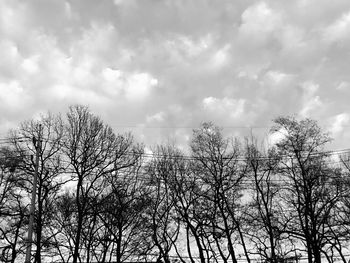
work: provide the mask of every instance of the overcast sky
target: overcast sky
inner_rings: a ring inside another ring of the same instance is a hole
[[[170,140],[183,145],[191,131],[191,127],[197,127],[202,121],[212,121],[234,135],[246,134],[250,131],[241,127],[254,126],[253,132],[267,131],[272,119],[280,115],[294,115],[301,118],[308,117],[315,119],[335,137],[334,148],[350,148],[350,0],[297,0],[293,1],[215,0],[35,0],[0,0],[0,134],[5,134],[7,129],[48,110],[55,112],[65,112],[70,104],[86,104],[117,131],[131,130],[137,139],[149,145]]]

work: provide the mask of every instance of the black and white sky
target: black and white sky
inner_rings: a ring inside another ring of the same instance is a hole
[[[267,131],[272,119],[280,115],[294,115],[300,118],[308,117],[318,120],[321,126],[328,130],[335,139],[334,148],[349,148],[350,141],[350,0],[299,0],[291,1],[269,0],[80,0],[0,0],[0,133],[4,134],[10,128],[16,127],[21,121],[35,117],[44,111],[65,112],[70,104],[85,104],[117,131],[131,130],[137,139],[149,145],[170,140],[183,144],[188,140],[192,127],[197,127],[202,121],[212,121],[234,135],[245,134],[250,126]]]

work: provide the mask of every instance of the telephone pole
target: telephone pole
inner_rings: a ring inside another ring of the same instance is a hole
[[[35,210],[36,195],[37,185],[37,181],[39,169],[39,160],[41,149],[41,124],[39,124],[39,131],[38,138],[37,140],[34,136],[33,139],[33,143],[36,151],[35,164],[35,168],[32,193],[31,199],[30,214],[28,230],[28,236],[27,241],[26,254],[25,263],[30,263],[31,256],[33,229]]]

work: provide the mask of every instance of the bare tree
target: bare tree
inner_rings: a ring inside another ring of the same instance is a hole
[[[39,120],[32,120],[21,123],[20,128],[11,132],[10,138],[11,142],[11,146],[22,159],[19,168],[26,177],[28,185],[28,192],[31,193],[32,191],[33,178],[35,173],[35,157],[38,151],[39,161],[37,188],[37,203],[35,215],[35,243],[36,249],[34,262],[40,263],[42,258],[42,252],[50,253],[50,245],[52,238],[49,229],[52,218],[52,204],[61,187],[66,181],[63,175],[65,171],[61,156],[61,143],[63,135],[63,126],[61,118],[49,113],[41,116]],[[23,138],[26,140],[19,140],[16,138]],[[38,140],[40,141],[40,148]]]
[[[284,186],[279,175],[279,156],[273,147],[265,153],[259,150],[256,142],[253,138],[251,141],[247,141],[246,150],[248,164],[252,182],[252,200],[249,205],[250,207],[247,214],[247,222],[249,226],[246,231],[251,238],[251,241],[255,248],[252,254],[258,254],[264,261],[269,262],[276,263],[289,256],[288,254],[293,252],[293,246],[288,246],[288,236],[283,235],[285,227],[283,223],[284,211],[286,208],[281,201],[281,196],[284,192]]]
[[[147,215],[152,239],[151,243],[156,249],[158,253],[157,262],[162,261],[166,263],[171,263],[170,252],[177,240],[180,232],[180,225],[177,219],[174,205],[176,201],[171,192],[171,183],[173,175],[177,172],[176,162],[177,162],[176,158],[179,153],[173,146],[158,146],[154,152],[154,156],[151,162],[147,166],[147,172],[149,176],[151,191],[151,204]]]
[[[206,248],[206,241],[204,228],[206,224],[206,218],[203,214],[203,206],[199,194],[202,186],[199,180],[192,171],[190,162],[184,158],[183,154],[178,151],[177,154],[172,157],[175,161],[172,165],[171,171],[168,175],[167,183],[169,186],[171,195],[174,200],[174,206],[176,214],[175,218],[176,218],[175,224],[180,224],[185,234],[181,236],[185,241],[185,250],[189,259],[193,263],[199,258],[200,262],[203,263],[208,262],[210,258],[209,252]],[[183,263],[186,262],[186,258],[184,258],[180,251],[182,250],[177,244],[174,248],[178,256]]]
[[[17,169],[22,160],[20,155],[19,157],[16,152],[7,147],[0,148],[0,261],[5,262],[14,263],[18,256],[23,253],[25,228],[24,228],[27,223],[27,210],[26,206],[27,204],[23,199],[22,193],[24,190],[25,183]]]
[[[210,123],[204,123],[200,129],[194,130],[193,137],[191,143],[192,155],[195,160],[193,164],[194,172],[201,181],[204,190],[201,194],[206,200],[206,205],[211,204],[211,207],[215,212],[210,219],[213,232],[213,237],[223,261],[227,262],[228,258],[233,262],[237,262],[236,244],[234,242],[238,242],[242,247],[248,263],[250,260],[240,218],[242,215],[242,207],[240,206],[242,194],[242,181],[247,175],[246,163],[240,162],[240,146],[236,139],[225,138],[219,128]],[[222,247],[222,242],[218,242],[218,236],[227,243]]]
[[[138,153],[134,154],[133,165],[125,169],[119,170],[115,173],[109,174],[106,178],[107,188],[101,199],[99,211],[97,215],[103,226],[102,231],[108,230],[108,237],[111,243],[108,245],[114,248],[110,250],[110,258],[112,258],[118,263],[137,259],[146,256],[145,252],[148,251],[148,244],[147,240],[150,233],[147,227],[147,220],[144,216],[148,208],[150,202],[148,188],[141,169],[142,162],[141,158],[143,149],[139,149]],[[100,242],[105,242],[103,238]]]
[[[54,257],[59,259],[60,262],[70,262],[75,249],[74,243],[74,239],[76,235],[76,219],[77,215],[76,200],[75,194],[70,192],[66,190],[66,191],[60,194],[54,201],[54,219],[51,226],[51,231],[53,239],[52,245],[54,252]]]
[[[281,133],[282,138],[276,145],[278,152],[282,157],[280,164],[281,174],[286,179],[285,184],[286,190],[283,196],[286,203],[290,209],[285,211],[289,218],[287,233],[298,239],[305,245],[309,263],[315,262],[321,263],[321,255],[328,244],[328,235],[330,234],[329,223],[341,193],[339,187],[333,183],[336,179],[337,175],[336,171],[327,165],[327,153],[323,152],[325,146],[330,140],[329,136],[321,130],[315,121],[308,119],[298,121],[290,117],[282,117],[276,119],[272,131]]]
[[[339,156],[340,162],[339,172],[337,178],[334,183],[341,189],[341,195],[339,200],[336,205],[336,209],[333,213],[328,223],[332,235],[329,236],[329,243],[331,244],[328,249],[331,255],[336,255],[338,254],[343,262],[348,262],[349,258],[348,256],[350,251],[349,246],[350,242],[349,238],[350,232],[350,194],[349,190],[350,186],[350,156],[347,152],[347,154],[342,154]],[[329,261],[332,262],[332,257],[329,257]]]
[[[73,259],[73,263],[76,263],[80,257],[82,232],[90,207],[89,200],[95,196],[101,195],[104,190],[104,176],[131,165],[128,151],[132,150],[132,138],[129,134],[123,135],[115,135],[111,128],[102,122],[100,118],[90,113],[88,108],[83,106],[71,106],[67,115],[66,133],[64,144],[64,152],[67,160],[70,164],[72,176],[76,182],[75,199],[77,212],[76,221],[76,233],[73,240],[74,246]]]

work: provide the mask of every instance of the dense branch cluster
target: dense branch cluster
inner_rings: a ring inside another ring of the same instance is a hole
[[[323,151],[331,139],[312,119],[298,120],[291,117],[282,117],[275,119],[271,131],[281,134],[278,143],[262,149],[253,138],[234,139],[225,137],[220,129],[211,123],[205,123],[198,129],[194,130],[189,146],[190,152],[185,154],[173,145],[158,145],[153,148],[152,154],[146,154],[144,146],[135,142],[131,134],[117,134],[85,106],[71,106],[64,117],[48,114],[38,119],[22,123],[19,129],[10,132],[9,137],[1,142],[0,157],[0,262],[23,262],[29,221],[30,200],[36,168],[38,172],[32,253],[32,262],[166,262],[196,263],[256,261],[276,263],[303,259],[309,263],[332,262],[348,262],[350,250],[350,158],[345,155],[337,155]],[[37,168],[35,157],[38,153],[39,159]]]

